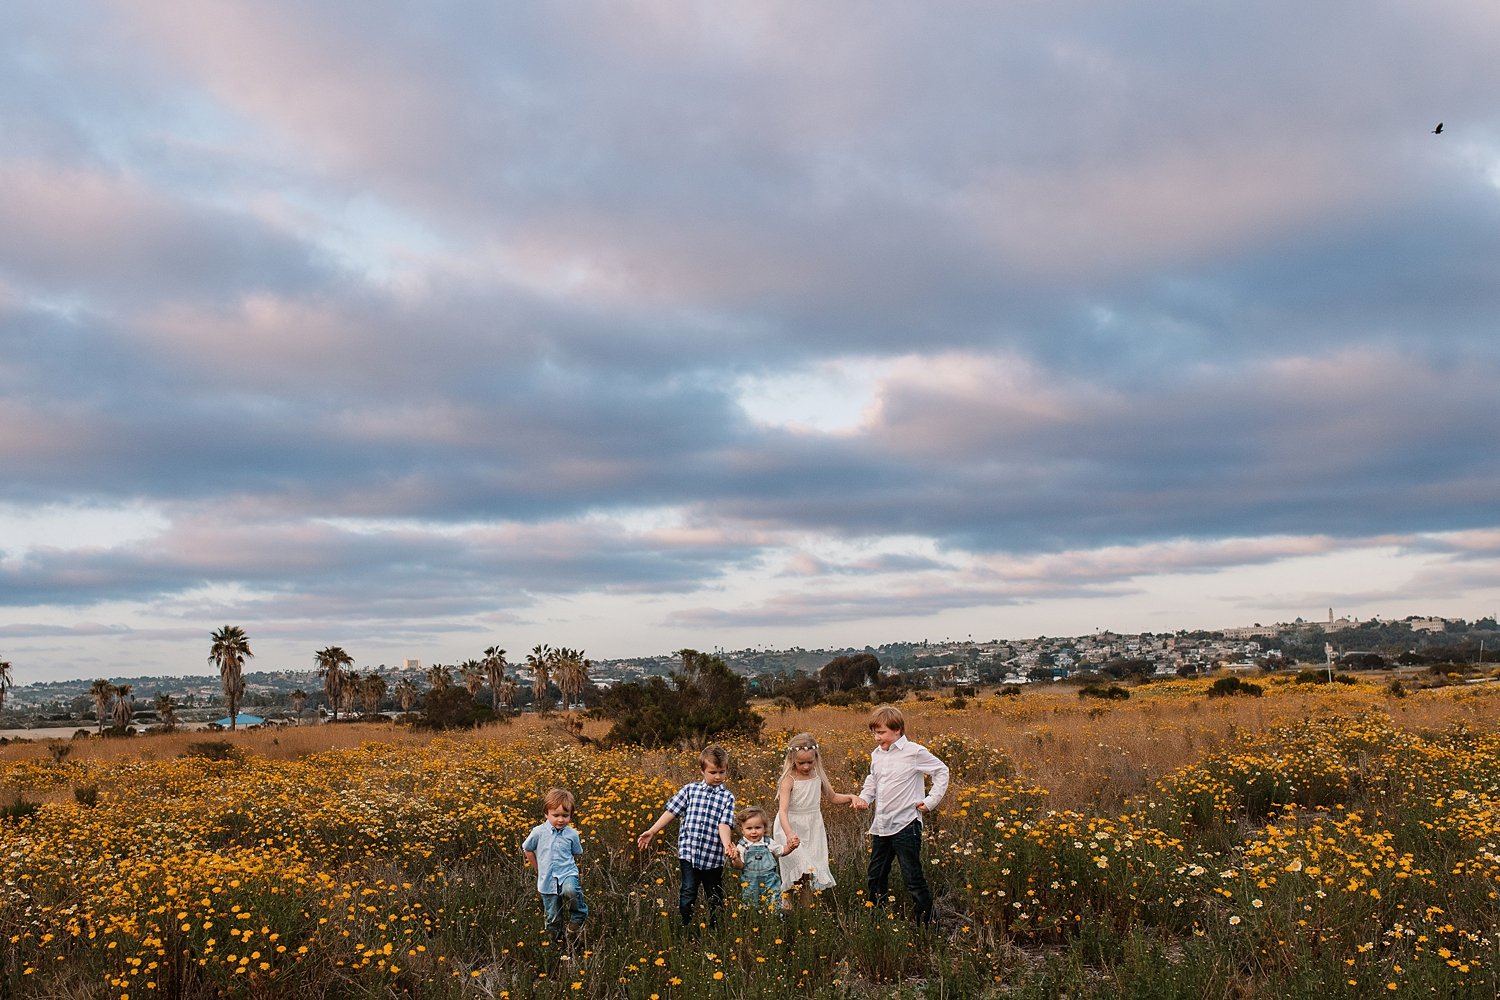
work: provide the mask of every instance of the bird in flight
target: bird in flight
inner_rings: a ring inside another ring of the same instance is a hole
[[[1438,135],[1442,134],[1444,127],[1444,122],[1439,122],[1436,127],[1432,130],[1432,134]]]

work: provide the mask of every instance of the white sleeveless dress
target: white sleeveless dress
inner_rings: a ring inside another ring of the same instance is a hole
[[[790,832],[801,840],[797,849],[780,858],[780,870],[783,888],[789,891],[798,880],[811,873],[811,886],[819,891],[831,888],[836,884],[830,870],[827,832],[821,808],[822,796],[821,782],[815,779],[793,781],[787,813],[792,829],[788,831],[782,829],[779,814],[775,824],[776,839],[784,844]]]

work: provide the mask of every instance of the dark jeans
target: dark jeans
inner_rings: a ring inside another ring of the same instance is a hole
[[[699,869],[692,866],[687,860],[679,859],[681,880],[679,899],[679,908],[683,926],[690,924],[692,911],[701,886],[706,895],[708,911],[708,921],[711,927],[715,924],[718,909],[722,906],[724,899],[723,880],[724,870],[722,866],[711,869]]]
[[[904,882],[912,899],[915,919],[921,924],[931,920],[933,906],[930,892],[924,874],[920,855],[922,828],[920,820],[914,820],[901,830],[889,836],[872,836],[868,876],[868,897],[877,908],[883,906],[888,893],[889,876],[893,860],[899,864]]]

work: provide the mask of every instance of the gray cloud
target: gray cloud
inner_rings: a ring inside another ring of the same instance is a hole
[[[833,622],[889,613],[905,598],[874,586],[789,608],[741,595],[720,613],[693,595],[748,568],[857,580],[955,572],[969,560],[1194,540],[1411,536],[1494,528],[1497,351],[1491,326],[1500,306],[1500,118],[1492,108],[1500,24],[1479,10],[1342,3],[1237,9],[1195,4],[812,7],[784,3],[700,16],[671,5],[527,8],[261,4],[99,3],[78,14],[12,4],[0,23],[0,500],[28,509],[77,503],[156,508],[172,523],[160,537],[89,549],[1,541],[0,607],[32,608],[136,601],[186,614],[238,611],[277,620],[426,620],[431,635],[485,613],[519,616],[558,594],[670,594],[673,623]],[[738,405],[737,385],[847,361],[876,365],[871,410],[855,429],[823,434],[756,422]],[[903,615],[1060,593],[1116,594],[1133,587],[1098,569],[1020,598],[988,585],[928,588]],[[912,539],[921,550],[834,557],[802,544],[810,536],[841,543]],[[684,547],[621,522],[666,518],[708,534]],[[241,605],[187,595],[225,584],[245,588]]]

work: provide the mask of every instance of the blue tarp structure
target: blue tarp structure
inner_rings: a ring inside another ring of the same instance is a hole
[[[264,724],[264,718],[243,713],[237,713],[234,720],[237,727],[240,727]],[[215,721],[217,725],[228,728],[231,723],[229,716]]]

